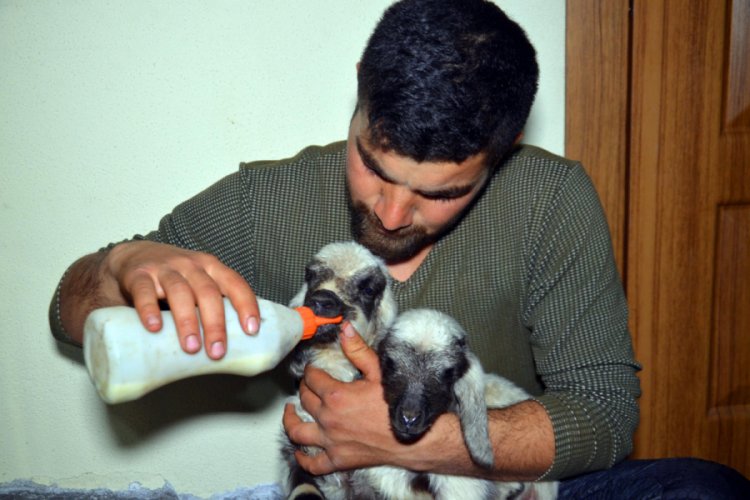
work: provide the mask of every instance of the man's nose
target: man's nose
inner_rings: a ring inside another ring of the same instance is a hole
[[[413,200],[414,196],[408,188],[391,184],[386,184],[382,189],[381,194],[374,208],[374,212],[385,229],[391,231],[395,231],[410,226],[413,221],[413,215],[414,211]]]

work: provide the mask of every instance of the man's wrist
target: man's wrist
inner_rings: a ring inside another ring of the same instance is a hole
[[[489,430],[495,458],[494,468],[490,470],[480,467],[472,461],[465,443],[458,416],[451,413],[445,414],[438,418],[430,431],[418,442],[405,448],[405,452],[397,459],[399,466],[420,472],[430,472],[478,477],[499,481],[535,480],[543,476],[554,461],[554,435],[549,418],[543,406],[536,401],[528,400],[508,408],[489,410],[490,425]]]
[[[50,308],[50,325],[54,336],[59,340],[77,345],[82,345],[83,337],[83,326],[86,318],[93,309],[125,302],[116,283],[103,284],[103,277],[102,268],[112,245],[79,259],[68,268],[59,283],[54,295]]]
[[[75,345],[79,345],[71,336],[64,327],[61,317],[61,290],[64,282],[68,276],[74,264],[66,269],[58,283],[53,295],[49,308],[48,317],[51,333],[56,340],[65,343]]]
[[[440,416],[421,440],[411,445],[404,445],[399,466],[418,472],[430,472],[459,475],[472,475],[476,467],[471,460],[469,453],[464,441],[458,416],[452,413],[447,413]]]

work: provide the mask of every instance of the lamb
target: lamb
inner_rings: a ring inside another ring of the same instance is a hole
[[[390,276],[384,262],[364,247],[354,242],[339,242],[327,245],[321,249],[306,267],[304,284],[289,305],[293,307],[304,305],[311,307],[316,314],[325,317],[343,316],[344,320],[350,322],[368,345],[373,345],[392,323],[396,317],[397,307],[390,290]],[[318,497],[321,491],[329,498],[351,495],[350,498],[364,498],[363,492],[369,488],[363,471],[342,472],[314,477],[299,467],[294,456],[295,447],[285,434],[282,438],[282,455],[285,468],[286,491],[291,493],[289,499],[309,492]],[[325,325],[318,328],[313,338],[297,346],[290,361],[290,372],[297,381],[302,378],[305,366],[309,363],[328,372],[331,376],[339,380],[349,382],[359,377],[360,373],[345,357],[338,342],[339,325]],[[312,421],[312,417],[302,408],[298,395],[292,398],[297,413],[304,421]],[[305,453],[314,454],[319,450],[307,448]]]
[[[530,398],[528,394],[508,380],[493,374],[485,374],[478,359],[467,347],[465,330],[451,317],[438,311],[426,309],[416,309],[402,312],[377,345],[381,366],[384,395],[389,408],[389,418],[393,432],[400,441],[410,443],[422,438],[440,414],[454,411],[459,417],[466,444],[472,458],[479,465],[489,469],[493,464],[493,454],[488,433],[487,409],[505,407]],[[393,469],[370,477],[379,479],[374,489],[384,498],[414,498],[424,494],[429,498],[444,499],[467,498],[526,498],[549,499],[556,497],[558,486],[557,482],[542,482],[534,483],[512,482],[503,483],[467,477],[432,474],[421,474]],[[417,491],[414,485],[422,485],[424,489]]]

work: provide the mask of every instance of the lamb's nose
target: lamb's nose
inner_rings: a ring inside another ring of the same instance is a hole
[[[417,410],[404,410],[401,414],[401,418],[402,422],[406,428],[410,428],[414,426],[419,420],[421,416],[421,412]]]
[[[324,317],[334,317],[342,315],[344,310],[344,304],[336,294],[329,290],[317,290],[307,296],[304,304],[312,309],[316,315]]]

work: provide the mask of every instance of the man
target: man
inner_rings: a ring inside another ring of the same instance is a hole
[[[338,382],[319,371],[309,369],[301,386],[302,402],[317,422],[304,424],[287,408],[283,423],[293,442],[321,447],[325,452],[313,457],[297,454],[301,465],[314,474],[381,464],[453,474],[479,475],[500,480],[560,479],[614,466],[630,452],[638,417],[639,387],[627,325],[627,306],[613,259],[607,225],[595,192],[581,166],[532,147],[516,148],[536,91],[538,72],[534,50],[522,30],[494,5],[483,0],[404,0],[389,8],[370,39],[358,67],[358,100],[346,143],[310,148],[285,161],[248,164],[163,217],[158,230],[79,259],[62,278],[49,313],[55,337],[81,344],[83,320],[94,307],[134,304],[144,325],[154,333],[162,327],[158,301],[166,299],[175,318],[183,350],[219,359],[227,352],[222,297],[229,296],[248,335],[257,332],[259,318],[254,294],[285,303],[295,294],[305,262],[327,242],[354,238],[385,259],[394,280],[394,293],[400,308],[431,307],[453,314],[464,327],[486,370],[508,377],[534,395],[534,399],[506,409],[489,411],[496,468],[488,472],[471,463],[454,414],[441,417],[423,440],[409,446],[397,443],[388,426],[375,355],[349,327],[342,334],[343,347],[364,377],[351,385]],[[204,329],[200,335],[196,304]],[[584,483],[569,482],[570,491]]]

